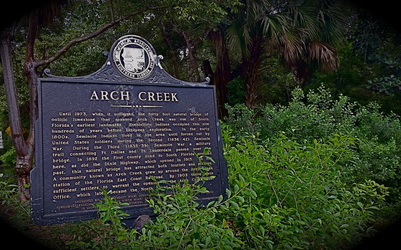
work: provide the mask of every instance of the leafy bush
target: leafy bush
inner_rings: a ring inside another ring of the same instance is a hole
[[[17,185],[8,183],[7,181],[3,179],[4,175],[5,174],[0,173],[0,204],[3,205],[8,202],[10,202],[10,198],[15,196],[17,192],[18,187]]]
[[[187,182],[182,183],[164,187],[158,186],[155,193],[149,201],[150,206],[154,208],[154,212],[158,214],[155,223],[143,229],[139,238],[142,242],[142,246],[150,248],[197,249],[207,249],[211,248],[226,249],[239,248],[243,243],[235,237],[232,229],[228,228],[227,222],[221,215],[220,206],[239,206],[233,202],[230,193],[227,201],[223,201],[223,195],[215,202],[211,202],[205,207],[200,207],[197,201],[197,195],[203,193],[208,192],[205,187],[196,184],[192,185]]]
[[[243,200],[243,198],[238,196],[238,187],[235,196],[231,195],[231,191],[227,190],[227,199],[223,201],[223,196],[220,196],[217,201],[210,202],[206,207],[200,207],[196,200],[196,195],[207,192],[207,189],[198,184],[190,184],[186,181],[175,184],[168,183],[167,181],[159,181],[159,182],[153,193],[148,201],[150,205],[158,215],[155,221],[145,224],[140,233],[135,229],[128,229],[123,221],[129,215],[122,212],[122,207],[128,204],[118,202],[114,198],[110,197],[108,192],[103,191],[104,199],[96,205],[103,226],[96,230],[97,235],[88,241],[77,241],[69,243],[70,247],[75,248],[125,249],[162,249],[166,248],[177,249],[207,249],[211,248],[226,249],[240,248],[243,244],[234,234],[232,229],[230,229],[226,220],[222,219],[220,207],[224,206],[228,210],[231,206],[238,207],[238,204],[233,201],[237,199]]]
[[[334,99],[326,89],[322,87],[316,92],[311,91],[306,96],[300,89],[293,91],[293,98],[288,106],[272,105],[253,110],[248,109],[242,105],[228,107],[229,116],[224,125],[225,156],[228,162],[230,183],[234,184],[243,179],[252,186],[258,197],[253,203],[259,214],[258,220],[254,220],[252,225],[262,227],[269,233],[271,244],[264,247],[291,248],[337,248],[344,244],[352,244],[354,239],[359,239],[373,232],[372,223],[384,215],[385,206],[400,204],[400,142],[401,127],[399,118],[393,114],[385,115],[379,111],[379,106],[375,104],[364,106],[351,102],[344,96]],[[255,238],[261,231],[253,228],[257,234],[246,233],[256,247],[262,244]],[[249,218],[241,217],[244,213],[235,219],[244,226]]]
[[[197,202],[198,196],[209,191],[202,185],[213,176],[207,176],[211,159],[208,155],[207,149],[201,154],[196,154],[198,160],[197,165],[201,174],[192,184],[187,180],[177,183],[173,183],[169,181],[153,179],[157,184],[154,190],[150,191],[148,202],[157,216],[154,222],[149,221],[139,232],[135,229],[127,229],[123,221],[129,215],[122,211],[122,206],[129,204],[119,202],[108,195],[110,194],[103,189],[104,199],[96,204],[103,227],[99,232],[98,236],[89,241],[70,242],[70,246],[79,248],[86,247],[96,247],[104,249],[159,249],[163,248],[182,249],[207,249],[211,248],[226,249],[240,248],[244,243],[237,238],[222,214],[226,210],[240,207],[235,200],[245,201],[239,194],[239,186],[234,186],[234,193],[227,189],[225,201],[221,194],[216,201],[212,201],[206,206],[202,206]]]
[[[398,92],[401,90],[401,79],[400,77],[396,77],[393,75],[389,75],[391,76],[388,76],[377,78],[373,80],[369,80],[368,83],[368,89],[389,95],[393,93]]]
[[[347,132],[352,129],[355,123],[355,117],[353,114],[353,110],[356,104],[349,102],[348,98],[344,96],[340,96],[338,100],[332,100],[329,92],[322,87],[318,89],[318,93],[311,91],[306,97],[301,89],[295,89],[292,93],[293,98],[288,106],[276,105],[276,106],[268,104],[264,109],[249,110],[243,105],[237,105],[233,107],[227,106],[229,114],[226,124],[230,125],[239,136],[244,132],[256,133],[260,133],[261,139],[273,138],[281,133],[285,133],[289,138],[310,139],[327,138],[334,134],[341,132]],[[240,125],[245,121],[244,127]],[[302,101],[306,98],[306,102]]]
[[[342,165],[353,157],[352,147],[356,142],[355,138],[342,135],[338,135],[326,141],[316,141],[299,143],[283,135],[265,144],[258,143],[254,137],[243,138],[239,141],[232,140],[226,147],[226,156],[230,170],[230,183],[247,183],[241,185],[251,185],[258,199],[248,200],[246,208],[236,214],[235,220],[243,229],[249,245],[256,247],[279,248],[330,248],[339,247],[338,243],[349,244],[356,239],[366,236],[371,221],[377,216],[376,211],[384,205],[384,200],[388,193],[387,188],[372,180],[368,180],[352,185],[347,184],[342,180],[351,178],[347,172],[342,171]],[[264,242],[259,238],[263,235]],[[268,238],[270,243],[265,243]]]
[[[154,221],[145,225],[139,233],[133,229],[126,229],[122,221],[126,216],[121,209],[124,204],[118,203],[105,193],[105,200],[97,205],[103,226],[89,242],[76,242],[79,246],[103,248],[133,249],[168,248],[207,248],[304,249],[335,249],[349,247],[375,232],[374,224],[387,219],[383,216],[393,216],[388,207],[400,207],[400,159],[401,126],[397,116],[380,114],[378,105],[361,106],[352,102],[344,95],[334,100],[323,87],[316,92],[310,92],[306,95],[300,90],[293,91],[293,99],[288,106],[268,106],[251,111],[241,104],[229,108],[230,117],[222,126],[224,146],[224,155],[227,161],[231,189],[226,191],[225,197],[221,196],[205,206],[200,206],[196,197],[208,191],[203,185],[203,180],[194,183],[182,182],[173,184],[161,180],[147,201],[157,215]],[[212,161],[198,154],[200,169]]]
[[[201,182],[193,184],[186,182],[171,184],[166,181],[160,181],[148,200],[149,204],[157,215],[155,221],[146,225],[139,233],[134,229],[126,229],[121,221],[126,216],[121,210],[122,204],[115,201],[105,193],[105,200],[97,205],[101,220],[106,228],[100,238],[102,242],[96,241],[97,246],[102,248],[116,246],[120,249],[131,248],[153,249],[168,248],[180,249],[195,248],[216,248],[220,249],[247,248],[267,249],[298,248],[337,248],[347,246],[375,231],[370,227],[385,203],[385,199],[388,195],[388,188],[372,180],[365,180],[350,185],[343,180],[351,179],[349,172],[343,171],[342,166],[355,157],[353,152],[357,139],[348,135],[336,135],[326,140],[316,140],[299,142],[284,135],[262,143],[249,134],[238,140],[233,136],[230,127],[224,125],[225,154],[229,167],[229,178],[232,189],[226,191],[226,198],[221,197],[204,207],[199,206],[197,195],[208,192]]]
[[[234,105],[239,103],[243,103],[245,102],[246,90],[246,86],[245,82],[242,78],[238,77],[228,83],[227,88],[227,98],[228,102],[230,105]]]
[[[228,107],[229,115],[226,123],[232,130],[232,136],[240,139],[245,132],[254,135],[258,141],[270,141],[283,135],[300,143],[316,140],[327,140],[338,135],[353,137],[355,142],[352,146],[350,160],[345,162],[342,166],[342,171],[346,170],[349,174],[348,184],[370,179],[391,188],[391,197],[398,196],[401,190],[399,183],[401,183],[400,151],[401,137],[401,123],[399,117],[393,114],[385,115],[379,111],[381,106],[373,103],[363,106],[351,101],[345,96],[341,96],[337,99],[333,99],[329,92],[324,87],[320,87],[317,92],[311,91],[306,95],[299,88],[293,91],[293,98],[288,106],[274,105],[267,105],[264,109],[250,110],[243,105],[237,105],[233,107]]]

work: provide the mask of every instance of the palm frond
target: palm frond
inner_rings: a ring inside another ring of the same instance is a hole
[[[321,65],[322,66],[322,70],[328,72],[335,71],[339,66],[339,60],[336,49],[332,46],[324,42],[315,41],[311,41],[308,46],[308,54],[309,58],[313,60],[317,60]]]
[[[293,34],[294,33],[289,32],[284,34],[280,37],[281,48],[282,46],[283,50],[283,55],[286,62],[291,65],[292,64],[300,60],[304,54],[305,46],[303,40]]]
[[[233,51],[237,51],[242,55],[240,56],[245,56],[249,54],[248,45],[252,39],[250,33],[248,24],[239,22],[233,22],[229,28],[227,29],[226,34],[227,43],[231,50]]]

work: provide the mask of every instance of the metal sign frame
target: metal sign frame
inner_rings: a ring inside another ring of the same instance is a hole
[[[124,179],[115,176],[126,176],[133,172],[127,169],[138,167],[145,164],[145,160],[131,161],[128,167],[114,166],[116,173],[108,174],[105,164],[100,158],[102,153],[107,155],[119,153],[117,146],[125,149],[130,142],[132,145],[135,136],[145,136],[146,132],[132,133],[133,138],[124,140],[120,136],[131,136],[128,132],[121,133],[111,127],[122,121],[119,128],[127,131],[131,128],[141,128],[145,126],[156,128],[150,131],[169,131],[172,133],[159,133],[160,138],[155,138],[156,134],[146,134],[154,139],[142,139],[144,147],[158,148],[151,152],[162,152],[158,154],[150,154],[148,149],[140,151],[130,151],[130,158],[153,155],[155,159],[148,159],[147,164],[155,161],[160,168],[148,173],[162,173],[174,180],[178,176],[191,175],[191,170],[175,170],[176,174],[169,175],[162,168],[173,169],[173,164],[167,162],[167,158],[177,166],[190,166],[176,161],[183,161],[176,152],[180,150],[195,150],[184,145],[207,145],[211,150],[210,156],[215,161],[210,163],[212,172],[216,178],[204,184],[211,192],[199,198],[200,204],[206,204],[224,194],[228,184],[226,163],[223,156],[220,126],[217,115],[215,88],[207,82],[197,83],[181,81],[173,77],[163,70],[160,64],[160,60],[151,44],[140,36],[130,35],[119,38],[112,46],[105,64],[97,71],[89,75],[80,77],[60,77],[52,75],[46,70],[48,78],[39,78],[38,95],[39,117],[36,123],[35,154],[35,167],[31,173],[31,202],[32,216],[35,223],[43,225],[83,220],[97,218],[97,213],[92,203],[99,199],[85,203],[79,195],[93,197],[96,188],[90,188],[97,184],[84,179],[93,177],[94,181],[115,183]],[[145,214],[149,215],[154,212],[143,200],[136,204],[131,204],[123,209],[133,218]],[[120,185],[113,185],[123,192],[129,204],[135,194],[128,194],[132,189],[119,187],[134,185],[135,180],[132,176]],[[152,117],[161,115],[173,121],[181,116],[183,122],[154,123],[159,120]],[[144,120],[155,120],[146,124],[139,124],[132,121],[133,117],[137,117],[141,114],[145,114]],[[94,169],[95,163],[100,171],[99,177],[82,172]],[[86,159],[91,159],[89,153],[99,158],[88,167]],[[117,120],[116,114],[132,114],[131,118]],[[143,171],[138,178],[143,181],[139,185],[143,185],[147,175]],[[90,114],[85,122],[77,116],[86,113]],[[128,150],[120,150],[120,157],[126,157]],[[101,150],[101,146],[93,146],[98,142],[103,144],[108,150]],[[89,157],[80,162],[78,154]],[[198,133],[180,133],[180,131],[193,130]],[[114,196],[118,200],[120,196],[117,192]],[[142,195],[147,192],[134,191]],[[160,164],[162,158],[167,164]],[[68,139],[58,139],[58,136],[65,137]],[[194,158],[194,153],[186,153]],[[112,163],[125,163],[117,160]],[[109,128],[97,128],[101,125]],[[109,115],[101,118],[100,114]],[[91,190],[84,193],[80,190]],[[202,134],[202,130],[209,131]],[[114,169],[109,166],[108,171]],[[79,138],[88,138],[80,141]]]

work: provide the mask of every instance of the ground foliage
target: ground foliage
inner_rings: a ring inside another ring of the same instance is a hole
[[[105,199],[97,205],[100,220],[67,224],[53,231],[65,242],[62,248],[77,249],[240,249],[248,248],[263,249],[336,249],[355,246],[360,240],[373,235],[379,227],[398,217],[397,210],[400,205],[400,159],[401,125],[398,116],[380,114],[378,105],[362,106],[350,101],[347,97],[332,98],[328,90],[323,87],[305,94],[299,88],[292,93],[292,101],[287,106],[269,105],[251,110],[242,105],[229,107],[229,116],[223,123],[224,154],[228,166],[230,187],[223,196],[205,206],[198,206],[197,196],[208,191],[202,184],[204,180],[200,179],[195,183],[183,182],[176,184],[161,180],[147,201],[158,216],[140,230],[128,229],[124,219],[127,215],[122,210],[125,204],[117,202],[104,190]],[[2,200],[10,199],[15,186],[7,184],[2,178],[0,184]],[[202,168],[202,155],[198,155],[200,166]]]

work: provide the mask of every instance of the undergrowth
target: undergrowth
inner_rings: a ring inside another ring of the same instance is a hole
[[[171,183],[165,180],[159,182],[149,196],[148,203],[153,209],[156,216],[140,230],[130,229],[123,222],[128,215],[123,211],[126,204],[117,201],[104,190],[104,200],[97,204],[100,219],[96,223],[80,222],[81,230],[77,230],[68,246],[72,249],[339,249],[354,246],[358,241],[375,233],[377,225],[399,216],[395,208],[400,207],[401,179],[400,155],[401,127],[399,118],[394,115],[383,115],[377,105],[362,106],[352,102],[344,95],[334,100],[326,89],[321,88],[316,92],[310,92],[306,95],[300,90],[293,91],[293,101],[287,106],[268,105],[250,111],[243,105],[228,107],[229,115],[222,125],[222,135],[224,143],[224,155],[227,162],[230,186],[223,195],[206,205],[200,205],[197,198],[208,191],[203,184],[209,176],[204,176],[194,183],[187,182]],[[200,167],[207,169],[212,159],[202,159],[203,155],[198,155]],[[8,195],[5,190],[6,184],[0,182],[0,195]]]

